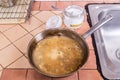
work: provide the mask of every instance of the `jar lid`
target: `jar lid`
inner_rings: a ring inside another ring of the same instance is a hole
[[[46,29],[55,28],[60,28],[62,24],[62,18],[59,16],[53,16],[49,18],[46,23]]]
[[[66,16],[73,17],[78,17],[84,14],[84,9],[81,7],[77,5],[72,5],[68,6],[66,9],[65,7],[64,13]]]

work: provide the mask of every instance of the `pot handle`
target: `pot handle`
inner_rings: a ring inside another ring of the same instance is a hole
[[[81,36],[86,39],[86,38],[97,30],[101,27],[103,26],[101,25],[103,25],[109,21],[113,19],[114,18],[110,15],[106,16],[98,22],[86,32]]]

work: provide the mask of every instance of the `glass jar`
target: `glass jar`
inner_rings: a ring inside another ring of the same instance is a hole
[[[84,20],[84,9],[79,6],[75,5],[70,5],[72,6],[68,6],[67,9],[66,7],[63,13],[64,17],[64,23],[66,26],[67,27],[72,28],[76,28],[81,27],[82,24]]]

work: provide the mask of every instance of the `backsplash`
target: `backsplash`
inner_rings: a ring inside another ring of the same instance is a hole
[[[74,0],[68,0],[70,1],[66,0],[61,1],[63,0],[43,0],[45,1],[41,0],[36,0],[38,1],[35,1],[32,7],[32,10],[36,10],[34,11],[41,10],[54,10],[51,6],[51,5],[56,6],[61,9],[65,9],[67,6],[72,5],[78,5],[84,8],[85,6],[86,5],[92,3],[120,3],[120,0],[76,0],[72,1]]]
[[[86,2],[92,1],[97,2],[110,3],[120,3],[120,0],[34,0],[37,1],[83,1],[81,2],[86,1],[84,2],[88,1]]]

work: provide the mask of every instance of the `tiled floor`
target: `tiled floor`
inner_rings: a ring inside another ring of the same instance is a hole
[[[97,70],[80,70],[79,72],[79,76],[80,80],[102,80],[102,77],[101,79],[100,75]]]
[[[17,70],[13,69],[5,69],[5,71],[4,69],[1,77],[1,80],[26,80],[26,75],[27,71],[26,73],[27,70],[21,69],[15,69]]]
[[[28,60],[25,56],[21,56],[23,57],[18,58],[15,62],[8,66],[7,68],[32,68],[28,62]]]
[[[3,33],[11,42],[13,42],[19,39],[26,34],[27,34],[27,30],[26,32],[20,25],[17,25],[8,30]]]
[[[32,35],[28,34],[26,35],[13,43],[23,54],[27,56],[26,52],[27,54],[27,47],[29,43],[29,41],[34,37]],[[24,44],[24,42],[25,42],[25,43]],[[24,45],[24,46],[23,47],[23,45]]]
[[[6,38],[1,32],[0,34],[0,39],[1,37],[0,42],[0,50],[10,44],[9,40],[7,39]]]
[[[0,25],[0,76],[1,80],[102,80],[102,78],[98,72],[97,69],[96,63],[96,59],[93,46],[91,37],[89,37],[85,40],[88,44],[90,52],[89,58],[87,62],[79,71],[75,73],[70,76],[63,78],[53,78],[47,77],[37,73],[37,72],[33,70],[28,61],[27,54],[27,47],[30,40],[37,34],[43,30],[45,30],[45,24],[49,17],[50,17],[54,15],[58,15],[62,17],[63,16],[62,11],[56,11],[51,8],[51,5],[56,5],[61,8],[65,8],[68,5],[73,4],[77,4],[83,7],[88,3],[92,3],[96,1],[82,2],[70,2],[72,1],[66,2],[67,1],[61,2],[57,2],[53,1],[55,2],[35,2],[34,5],[33,10],[31,13],[31,17],[28,22],[27,20],[25,23],[13,25]],[[82,34],[89,29],[89,26],[85,18],[85,21],[83,25],[79,28],[75,30],[73,30],[79,34]],[[45,5],[50,5],[47,7],[43,6]],[[64,23],[62,27],[65,27]],[[99,0],[98,2],[103,2]],[[104,0],[105,2],[109,0]],[[116,2],[118,2],[117,0]],[[14,76],[14,79],[13,78]]]

